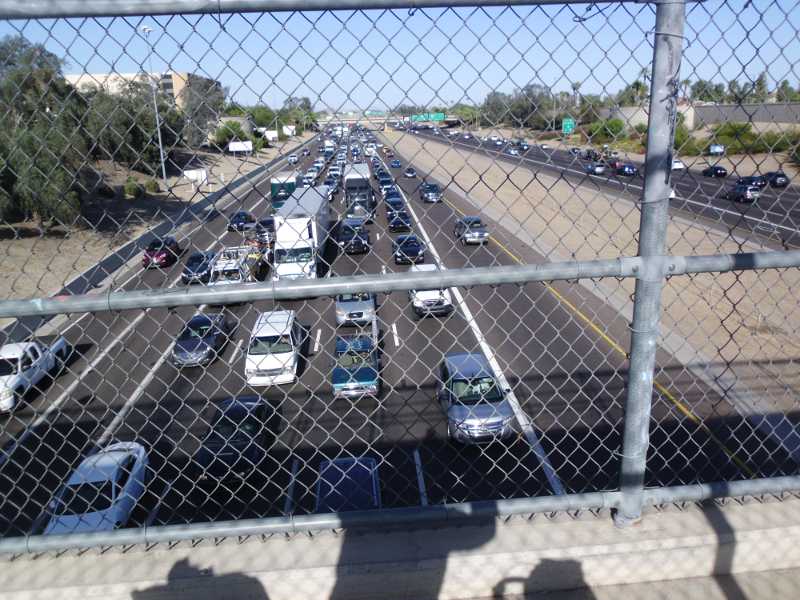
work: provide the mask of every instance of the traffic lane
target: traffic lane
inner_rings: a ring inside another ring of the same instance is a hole
[[[10,460],[3,465],[3,477],[12,481],[14,494],[0,498],[0,514],[18,513],[17,519],[11,518],[22,526],[37,517],[85,455],[95,449],[110,423],[124,404],[135,394],[136,382],[144,377],[149,367],[137,359],[148,350],[151,341],[145,336],[133,335],[126,344],[120,344],[86,376],[72,393],[72,398],[53,423],[43,428],[40,435],[30,436],[24,447],[17,449]]]
[[[571,415],[578,424],[588,422],[620,424],[622,416],[621,409],[625,393],[624,380],[626,365],[623,352],[611,351],[603,342],[598,346],[594,336],[576,332],[569,338],[579,340],[582,347],[575,357],[575,343],[563,350],[569,354],[561,356],[548,346],[546,353],[556,359],[556,364],[543,368],[536,366],[540,373],[553,373],[561,364],[578,364],[581,371],[568,374],[568,380],[561,374],[538,378],[547,385],[531,391],[538,401],[545,396],[547,400],[533,415],[538,425],[546,431],[545,438],[563,439],[558,423],[547,424],[548,416]],[[670,398],[663,398],[659,391],[654,397],[653,420],[658,423],[688,420],[683,410],[694,416],[688,419],[696,444],[705,447],[712,443],[717,448],[742,448],[763,437],[748,424],[741,422],[732,430],[718,431],[692,423],[691,418],[714,423],[723,399],[712,389],[692,375],[671,355],[659,349],[657,360],[661,372],[669,371]],[[581,287],[562,283],[558,294],[593,317],[599,313],[599,322],[612,324],[611,332],[619,347],[627,348],[628,342],[627,325],[616,312]],[[558,341],[564,329],[574,326],[574,318],[553,306],[554,295],[538,291],[535,298],[526,299],[508,318],[513,322],[529,304],[548,318],[550,328],[554,319],[570,317],[566,322],[556,325],[556,332],[545,333],[544,338]],[[571,433],[568,453],[580,453],[605,467],[597,474],[615,472],[616,452],[589,452],[584,446],[592,446],[594,442],[581,445]],[[515,328],[508,338],[516,338],[521,351],[511,356],[541,356],[541,352],[521,347],[521,342],[536,337],[524,328]],[[565,478],[573,489],[580,489],[584,476],[573,468],[576,461],[563,460],[558,473],[570,472]],[[471,258],[470,263],[475,266],[487,266],[494,263],[513,264],[505,253],[482,261]],[[519,243],[518,253],[528,262],[539,262],[543,259]],[[449,216],[431,206],[432,221],[444,223]],[[556,445],[548,445],[548,454],[570,458]],[[525,364],[510,364],[510,373],[528,372]],[[664,453],[676,461],[675,472],[682,471],[683,460],[672,453]],[[478,306],[499,306],[490,297],[477,301]],[[554,404],[552,400],[559,395],[568,404]],[[493,313],[489,319],[499,322],[505,320]],[[744,471],[741,464],[734,461],[741,477]],[[513,244],[514,237],[506,233],[503,237]],[[535,289],[542,284],[528,284],[525,289]],[[478,294],[485,293],[485,288],[472,288]],[[498,224],[492,224],[493,231],[502,231]],[[497,334],[497,329],[490,329],[489,338]],[[600,415],[586,414],[589,407],[593,413],[600,410]],[[515,297],[518,301],[524,295],[518,291]],[[576,404],[575,398],[580,398],[583,408]],[[459,198],[448,198],[455,203],[461,203]],[[611,448],[610,444],[598,444],[602,448]],[[704,463],[704,456],[698,455],[699,463]],[[502,340],[495,340],[495,345],[500,348]],[[521,339],[513,333],[524,332]],[[499,286],[510,290],[517,286]],[[456,262],[463,257],[457,252]],[[590,437],[597,441],[593,432]],[[576,380],[577,386],[569,380]]]
[[[769,244],[792,245],[800,245],[800,232],[798,228],[800,218],[787,214],[788,207],[784,206],[777,211],[751,204],[746,206],[738,205],[720,197],[716,193],[710,196],[698,193],[698,187],[694,185],[686,187],[678,183],[676,188],[685,197],[677,196],[671,200],[672,208],[684,211],[692,215],[706,217],[714,228],[727,233],[732,228],[741,228],[750,233],[764,237]],[[527,166],[534,165],[538,168],[554,170],[559,175],[581,185],[588,185],[590,181],[600,191],[600,186],[612,189],[616,194],[629,193],[636,198],[641,197],[642,177],[624,178],[613,175],[596,176],[583,173],[582,168],[574,169],[574,163],[578,160],[573,157],[567,161],[560,163],[549,158],[535,159],[535,153],[517,157],[507,156],[495,150],[483,148],[465,143],[439,139],[429,135],[425,137],[438,143],[469,149],[494,159],[500,159],[518,166]],[[776,233],[762,231],[765,222],[775,229]],[[793,206],[795,202],[790,202],[788,206]]]

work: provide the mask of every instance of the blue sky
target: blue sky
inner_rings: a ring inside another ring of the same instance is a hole
[[[508,92],[531,81],[566,91],[572,81],[580,81],[582,93],[614,92],[635,79],[643,67],[649,69],[655,12],[650,4],[605,5],[602,13],[585,12],[587,5],[534,7],[406,10],[152,17],[129,19],[82,19],[0,22],[0,35],[21,32],[32,41],[41,42],[67,62],[64,72],[134,72],[147,66],[148,46],[137,30],[144,24],[153,28],[153,70],[195,71],[219,79],[239,103],[280,105],[287,95],[309,96],[317,109],[389,109],[402,102],[425,105],[450,104],[455,101],[479,102],[493,89]],[[775,82],[785,78],[797,87],[800,73],[794,64],[800,57],[800,8],[789,2],[710,2],[689,5],[687,12],[687,39],[681,77],[721,80],[753,78],[764,69]],[[575,23],[576,14],[589,19]]]

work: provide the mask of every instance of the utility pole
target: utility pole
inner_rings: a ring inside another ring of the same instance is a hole
[[[159,149],[160,162],[161,166],[162,176],[166,187],[167,178],[165,166],[165,159],[160,128],[160,119],[157,100],[157,89],[158,82],[153,80],[152,55],[153,48],[149,41],[149,35],[152,31],[152,28],[148,26],[142,26],[141,31],[143,33],[148,44],[148,61],[149,77],[151,80],[151,85],[155,115],[156,126]]]

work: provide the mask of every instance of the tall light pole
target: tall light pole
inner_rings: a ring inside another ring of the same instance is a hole
[[[162,177],[166,185],[167,178],[165,166],[165,159],[160,128],[160,119],[157,101],[157,82],[153,80],[152,55],[152,46],[149,41],[149,35],[153,30],[148,26],[142,26],[141,31],[144,35],[148,44],[148,61],[149,77],[151,80],[151,85],[153,100],[158,141]]]

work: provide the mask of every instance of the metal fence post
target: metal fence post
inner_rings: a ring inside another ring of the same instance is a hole
[[[681,0],[668,0],[658,3],[654,36],[654,48],[650,95],[645,178],[641,207],[639,255],[658,257],[664,254],[668,218],[669,200],[672,189],[670,178],[679,77],[685,17],[685,2]],[[625,415],[620,479],[621,503],[614,520],[617,525],[624,526],[636,522],[641,517],[652,398],[653,379],[664,276],[659,261],[647,261],[635,284],[633,319],[631,327],[631,347]]]

